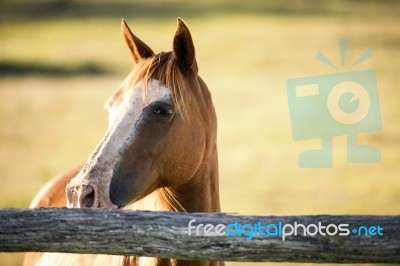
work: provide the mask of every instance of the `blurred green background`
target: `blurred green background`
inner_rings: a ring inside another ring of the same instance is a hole
[[[178,16],[186,20],[192,32],[201,75],[212,92],[219,122],[220,189],[223,211],[232,213],[274,215],[333,214],[400,214],[400,110],[398,85],[400,81],[400,1],[212,1],[192,2],[171,0],[111,1],[44,0],[40,1],[16,0],[1,0],[0,8],[0,208],[26,208],[37,191],[53,176],[86,160],[107,129],[107,113],[103,108],[104,102],[117,88],[132,67],[130,56],[120,35],[120,18],[126,18],[133,32],[158,52],[170,50]],[[318,148],[320,140],[297,142],[292,140],[285,83],[290,78],[336,73],[337,71],[314,59],[316,52],[321,51],[339,66],[340,62],[338,43],[339,38],[348,38],[347,62],[354,62],[366,49],[371,49],[374,56],[352,70],[376,69],[383,124],[383,131],[359,135],[360,142],[374,145],[382,151],[382,161],[377,164],[347,164],[346,159],[346,137],[335,137],[333,149],[334,165],[328,169],[299,169],[297,162],[298,154],[307,149]],[[0,265],[17,265],[21,263],[22,254],[0,254]],[[228,263],[228,265],[247,265],[247,263]]]

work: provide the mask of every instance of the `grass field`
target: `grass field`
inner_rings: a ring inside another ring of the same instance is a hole
[[[205,1],[200,4],[173,1],[139,1],[134,4],[127,1],[39,1],[33,4],[25,0],[0,2],[0,181],[0,208],[26,208],[35,194],[45,182],[58,173],[85,160],[105,132],[107,124],[107,112],[102,108],[105,101],[131,69],[132,63],[120,34],[119,24],[122,17],[126,18],[134,32],[156,51],[170,50],[177,16],[184,18],[192,31],[201,75],[212,92],[219,122],[218,134],[222,211],[245,214],[282,215],[325,214],[400,214],[400,110],[399,99],[400,67],[400,3],[395,1],[306,1],[299,2],[285,1],[268,2],[262,1]],[[333,148],[334,166],[327,169],[300,169],[297,164],[297,155],[305,150],[318,147],[320,140],[297,142],[292,139],[285,83],[288,78],[328,74],[349,69],[335,70],[314,59],[316,52],[321,51],[340,66],[339,38],[348,38],[347,62],[354,62],[365,50],[372,49],[373,56],[353,70],[374,69],[377,73],[383,130],[360,135],[360,142],[378,146],[383,156],[379,164],[347,164],[346,159],[346,137],[335,137]],[[0,254],[0,265],[20,265],[21,254]],[[228,265],[248,265],[245,263],[228,263]]]

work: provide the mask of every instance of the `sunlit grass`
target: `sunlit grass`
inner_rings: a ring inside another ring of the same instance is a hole
[[[210,11],[204,16],[185,17],[192,31],[201,75],[207,83],[213,95],[219,122],[219,136],[220,188],[223,211],[245,214],[281,215],[300,214],[400,214],[400,184],[400,126],[398,122],[400,113],[398,85],[399,81],[400,39],[399,20],[388,3],[372,7],[378,12],[386,11],[387,16],[378,16],[365,5],[360,5],[361,14],[352,16],[338,12],[307,15],[299,13],[238,13],[215,15]],[[0,61],[16,62],[74,67],[88,62],[113,71],[105,76],[0,76],[0,160],[1,188],[0,207],[12,207],[25,208],[41,186],[54,175],[85,160],[105,132],[107,124],[107,114],[103,107],[105,100],[117,87],[132,66],[127,50],[120,36],[119,19],[111,17],[92,17],[80,19],[63,18],[30,22],[24,21],[0,25]],[[335,73],[313,58],[319,49],[336,62],[340,61],[338,43],[339,38],[349,38],[348,60],[353,61],[369,47],[374,55],[356,70],[374,68],[377,73],[383,124],[383,131],[362,135],[361,141],[377,146],[382,152],[382,163],[363,165],[346,164],[346,139],[341,137],[334,140],[334,167],[330,169],[300,169],[297,165],[297,155],[307,149],[318,147],[319,141],[295,142],[291,135],[285,83],[288,78]],[[176,21],[171,18],[127,18],[132,30],[157,51],[170,50]],[[0,255],[0,265],[19,263],[10,255]],[[358,13],[352,1],[348,6],[348,12]],[[341,1],[333,10],[343,10],[346,5]]]

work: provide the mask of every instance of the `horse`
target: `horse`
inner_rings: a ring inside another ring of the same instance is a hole
[[[217,119],[211,95],[206,84],[198,74],[198,67],[195,55],[195,49],[189,28],[183,20],[178,18],[172,51],[155,54],[151,48],[132,33],[124,19],[121,23],[122,34],[135,65],[116,92],[107,100],[106,105],[109,115],[109,122],[107,131],[85,163],[55,178],[42,188],[31,204],[30,208],[47,207],[95,208],[160,211],[189,212],[220,212],[217,142]],[[152,266],[171,265],[216,266],[225,264],[218,261],[194,261],[158,258],[110,255],[49,253],[27,253],[24,265],[129,265]]]

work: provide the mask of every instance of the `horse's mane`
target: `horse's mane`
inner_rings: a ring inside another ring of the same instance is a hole
[[[178,63],[172,52],[162,52],[158,54],[140,61],[134,68],[122,83],[118,91],[107,101],[106,106],[112,106],[113,104],[117,104],[122,100],[124,92],[133,88],[135,84],[141,81],[143,82],[143,92],[146,96],[147,85],[150,79],[155,79],[159,81],[164,85],[170,89],[173,102],[177,111],[181,114],[185,112],[185,104],[183,95],[184,88],[183,75],[179,68]]]

